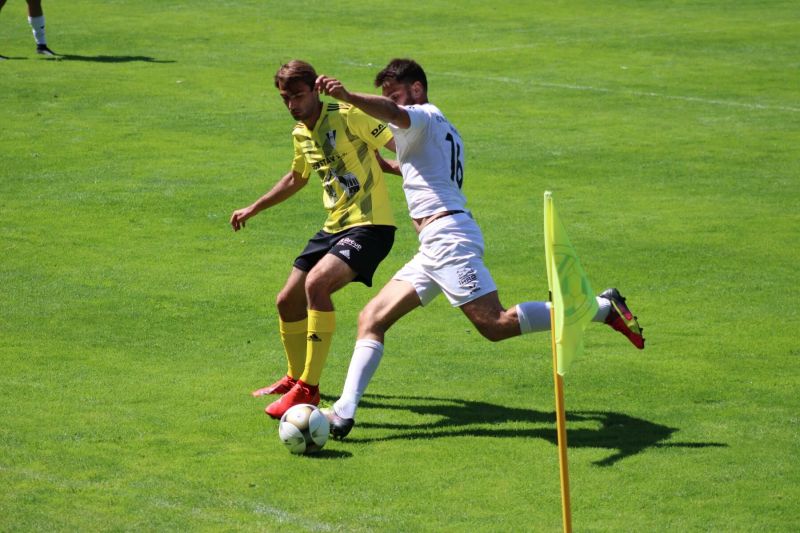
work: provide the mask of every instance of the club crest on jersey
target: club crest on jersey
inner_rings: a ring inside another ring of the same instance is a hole
[[[331,148],[335,149],[336,145],[336,130],[331,130],[326,133],[326,135],[327,141]]]

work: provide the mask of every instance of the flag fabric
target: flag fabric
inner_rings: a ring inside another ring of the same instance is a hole
[[[544,195],[544,220],[545,248],[548,282],[554,314],[553,330],[555,335],[557,356],[557,374],[564,376],[573,360],[583,351],[583,334],[586,326],[599,310],[594,293],[555,209],[551,192],[546,191]]]

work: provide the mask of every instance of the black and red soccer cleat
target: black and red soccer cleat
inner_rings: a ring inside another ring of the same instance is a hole
[[[347,436],[354,426],[355,422],[353,418],[343,418],[337,414],[334,407],[321,409],[321,412],[325,415],[329,422],[330,426],[330,434],[334,439],[341,440]]]
[[[286,374],[283,378],[268,386],[256,390],[251,393],[253,397],[257,397],[276,394],[284,394],[290,391],[297,381],[293,378],[287,375]]]
[[[302,404],[307,404],[318,405],[320,400],[319,387],[306,384],[303,380],[298,380],[290,391],[283,395],[280,399],[273,402],[265,408],[266,414],[276,419],[280,419],[287,410],[295,405]]]
[[[632,313],[626,304],[626,300],[619,292],[616,288],[609,288],[602,292],[598,297],[606,299],[611,303],[611,309],[608,316],[605,321],[610,327],[626,336],[630,342],[639,349],[644,349],[645,345],[645,340],[643,336],[643,329],[639,324],[636,318]]]

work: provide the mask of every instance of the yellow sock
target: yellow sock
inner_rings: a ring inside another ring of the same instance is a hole
[[[314,386],[319,385],[320,378],[328,355],[335,326],[335,312],[308,310],[308,340],[306,350],[305,371],[300,379],[307,384]]]
[[[288,368],[287,374],[291,377],[297,379],[303,372],[305,365],[308,323],[308,319],[292,322],[285,322],[279,318],[279,325],[281,340],[283,344],[285,352],[287,358]]]

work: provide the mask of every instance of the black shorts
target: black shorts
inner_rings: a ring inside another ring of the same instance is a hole
[[[359,281],[371,288],[373,274],[382,260],[387,256],[393,245],[396,228],[392,226],[382,225],[364,225],[350,228],[334,234],[320,231],[311,238],[305,248],[295,260],[294,266],[307,273],[328,253],[333,254],[342,260],[356,272],[355,281]]]

